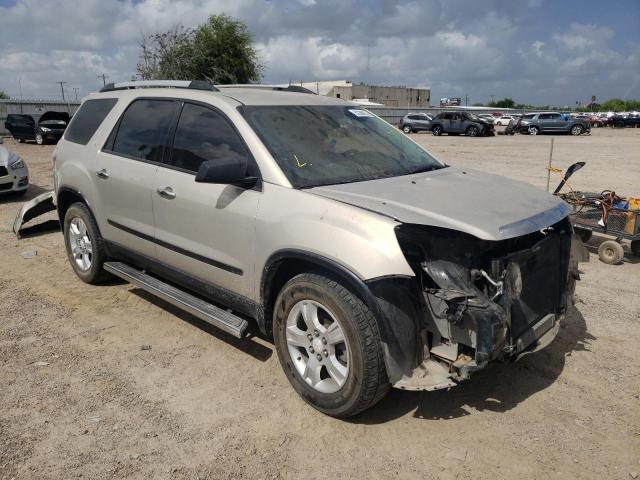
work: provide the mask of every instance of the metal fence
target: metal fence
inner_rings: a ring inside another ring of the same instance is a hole
[[[25,114],[40,115],[47,111],[63,111],[73,115],[80,105],[80,101],[70,101],[64,102],[60,101],[32,99],[20,100],[12,99],[10,100],[0,100],[0,135],[6,135],[9,133],[6,129],[4,124],[6,119],[9,114]]]

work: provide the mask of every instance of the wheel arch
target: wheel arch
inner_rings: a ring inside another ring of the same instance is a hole
[[[273,310],[278,294],[288,280],[301,273],[313,271],[324,275],[343,284],[362,300],[375,316],[383,344],[385,363],[389,379],[393,384],[404,375],[409,374],[418,363],[419,347],[418,333],[421,309],[414,296],[415,278],[403,275],[395,275],[365,280],[343,265],[330,259],[314,253],[292,249],[284,249],[271,255],[263,268],[260,284],[260,301],[263,311],[257,320],[260,328],[265,335],[271,336]]]
[[[60,224],[63,225],[65,215],[68,209],[72,204],[77,202],[85,204],[89,210],[91,214],[95,216],[88,201],[86,199],[80,192],[70,187],[63,186],[58,189],[56,200],[56,205]]]

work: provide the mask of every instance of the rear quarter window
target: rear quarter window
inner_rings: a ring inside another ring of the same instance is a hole
[[[95,99],[85,101],[73,117],[65,133],[64,138],[68,141],[82,145],[86,145],[100,125],[118,101],[116,98],[106,98],[102,99]]]

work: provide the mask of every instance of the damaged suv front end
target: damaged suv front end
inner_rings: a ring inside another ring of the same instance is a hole
[[[524,354],[548,345],[556,335],[571,302],[577,276],[576,259],[580,245],[572,241],[573,234],[570,222],[565,218],[551,226],[525,235],[498,241],[482,240],[465,233],[420,225],[402,224],[396,228],[399,243],[416,276],[417,299],[422,313],[418,349],[425,354],[410,376],[404,375],[394,386],[406,389],[434,389],[451,387],[494,360],[512,361]]]

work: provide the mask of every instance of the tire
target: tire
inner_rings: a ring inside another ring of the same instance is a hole
[[[599,259],[603,262],[608,264],[613,265],[617,264],[621,262],[624,256],[624,252],[623,248],[621,244],[613,240],[608,240],[599,245],[598,251]]]
[[[591,230],[577,228],[576,227],[575,232],[581,240],[584,243],[588,242],[592,237],[593,233]]]
[[[405,134],[409,134],[412,133],[412,129],[411,127],[407,125],[408,126],[404,126],[403,129],[402,129]]]
[[[480,131],[478,127],[474,125],[471,125],[466,129],[465,133],[467,136],[474,137],[479,135]]]
[[[98,284],[109,278],[110,274],[103,269],[103,264],[107,259],[103,241],[96,222],[93,216],[85,204],[77,202],[71,205],[66,212],[63,224],[63,231],[68,259],[76,275],[83,281],[90,284]],[[84,225],[84,236],[83,229],[80,225]],[[77,259],[75,255],[79,255]]]
[[[441,126],[439,125],[434,125],[436,126],[432,127],[432,134],[435,136],[440,136],[443,132],[443,130]]]
[[[571,128],[570,133],[575,136],[578,136],[582,134],[584,130],[582,126],[580,125],[573,125]]]
[[[349,290],[335,281],[316,273],[303,273],[289,280],[283,287],[276,300],[273,323],[274,343],[282,367],[293,388],[309,405],[328,415],[339,418],[350,417],[367,409],[384,397],[390,388],[385,367],[379,331],[375,317],[365,304]],[[317,326],[312,332],[305,322],[305,317],[317,320],[309,324]],[[342,343],[326,340],[325,335],[343,339]],[[308,370],[309,362],[313,362],[314,370]],[[306,372],[316,372],[315,376]],[[335,335],[338,329],[341,335]]]
[[[534,126],[529,126],[527,129],[529,135],[537,135],[540,131],[538,127]]]
[[[35,136],[35,138],[36,144],[40,145],[44,145],[44,140],[41,134],[37,133]]]
[[[623,128],[625,127],[625,123],[622,121],[618,121],[613,125],[618,128]]]
[[[630,245],[631,251],[632,252],[634,256],[640,257],[640,240],[632,240]]]

